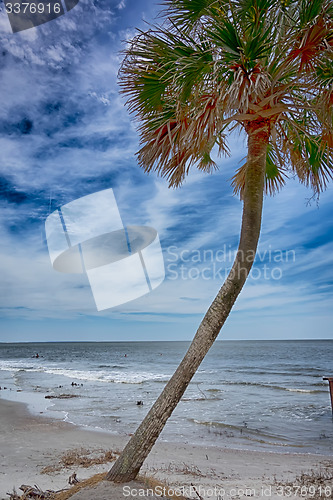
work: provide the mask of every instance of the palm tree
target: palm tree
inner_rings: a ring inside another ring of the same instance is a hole
[[[204,317],[186,354],[176,371],[108,474],[106,478],[120,483],[134,478],[205,356],[217,337],[245,283],[254,261],[259,238],[264,194],[274,194],[284,185],[289,174],[298,177],[303,184],[312,187],[316,197],[325,188],[333,173],[333,15],[332,0],[166,0],[161,23],[145,32],[140,31],[128,46],[120,72],[121,91],[128,96],[128,106],[140,123],[141,150],[137,153],[139,162],[146,172],[156,171],[168,180],[172,188],[180,185],[192,166],[207,173],[217,168],[211,156],[213,148],[221,155],[228,155],[227,134],[236,128],[247,137],[247,161],[235,174],[231,184],[243,203],[243,211],[239,247],[230,273]]]

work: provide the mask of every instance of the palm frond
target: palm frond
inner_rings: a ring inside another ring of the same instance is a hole
[[[289,160],[290,169],[297,175],[301,183],[313,189],[314,193],[318,194],[326,189],[328,183],[333,177],[333,159],[332,136],[332,128],[326,137],[324,132],[319,133],[309,133],[306,127],[302,127],[302,125],[295,126],[295,120],[290,120],[287,125],[287,129],[285,132],[282,149],[284,154]]]
[[[166,7],[162,12],[162,16],[170,19],[171,17],[173,23],[180,27],[185,31],[193,30],[194,27],[204,18],[214,16],[221,16],[221,14],[225,14],[228,9],[228,0],[166,0],[164,3]]]
[[[299,59],[299,70],[300,74],[304,70],[308,72],[314,70],[321,57],[321,51],[326,48],[326,44],[333,45],[333,38],[331,41],[330,36],[332,32],[332,26],[327,25],[321,16],[313,25],[306,29],[300,38],[296,41],[296,45],[290,52],[289,56],[290,60]]]
[[[218,111],[219,96],[215,95],[205,95],[200,98],[200,103],[193,109],[182,109],[182,114],[174,110],[173,118],[166,120],[157,127],[147,127],[144,122],[141,128],[141,141],[143,146],[138,153],[139,164],[148,172],[155,170],[160,175],[168,179],[170,186],[177,186],[182,183],[191,166],[195,165],[199,170],[210,172],[218,167],[209,155],[216,143],[220,155],[228,155],[229,151],[222,134],[216,133],[222,126]]]

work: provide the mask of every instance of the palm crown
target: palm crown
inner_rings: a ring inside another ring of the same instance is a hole
[[[236,127],[248,133],[253,123],[264,122],[269,128],[265,181],[265,191],[272,194],[284,184],[289,172],[296,174],[302,183],[313,188],[316,194],[323,190],[332,176],[333,124],[333,4],[330,0],[167,0],[161,25],[137,34],[128,47],[120,73],[121,90],[128,96],[129,109],[134,112],[140,123],[141,148],[138,154],[139,163],[147,171],[155,170],[168,179],[171,186],[179,186],[192,165],[207,172],[217,167],[211,156],[212,148],[217,147],[220,155],[228,155],[227,133]],[[236,173],[233,179],[234,192],[244,192],[246,163]]]

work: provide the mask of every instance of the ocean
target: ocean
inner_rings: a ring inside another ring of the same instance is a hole
[[[161,440],[243,449],[251,449],[282,452],[316,453],[333,454],[333,421],[327,382],[323,381],[323,376],[333,376],[333,340],[303,341],[217,341],[208,354],[161,435]],[[0,343],[0,397],[28,403],[31,411],[92,429],[122,434],[133,433],[179,363],[188,346],[189,342],[106,342],[60,343]],[[64,399],[52,397],[66,394],[72,396]]]

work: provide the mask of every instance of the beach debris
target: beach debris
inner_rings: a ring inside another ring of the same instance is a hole
[[[323,380],[325,380],[329,382],[330,397],[331,401],[332,412],[333,414],[333,377],[323,377]]]
[[[119,455],[119,451],[113,451],[109,450],[107,451],[99,449],[93,450],[89,450],[82,448],[77,449],[69,450],[57,459],[57,464],[44,467],[41,471],[42,474],[47,474],[62,470],[64,467],[67,468],[79,467],[88,468],[95,465],[100,465],[115,461]]]
[[[199,391],[203,396],[205,400],[206,398],[207,400],[207,397],[205,393],[200,389],[199,384],[198,382],[197,384],[196,384]]]
[[[46,394],[45,399],[67,399],[79,397],[79,395],[69,394],[62,394],[58,395],[47,395]]]
[[[69,490],[66,488],[56,491],[48,489],[44,491],[37,485],[32,486],[23,484],[19,489],[24,492],[22,495],[19,495],[14,487],[12,493],[5,493],[11,498],[8,500],[27,500],[31,499],[40,500],[53,500],[57,494]]]
[[[22,491],[27,498],[41,498],[39,499],[46,498],[50,498],[50,494],[49,493],[45,493],[36,485],[33,487],[29,485],[23,485],[25,484],[21,485],[19,489]]]
[[[191,485],[193,488],[195,493],[198,497],[200,500],[204,500],[203,498],[198,492],[196,488],[192,482]]]
[[[7,493],[11,500],[23,500],[27,499],[45,500],[49,500],[53,498],[56,492],[52,490],[43,491],[36,485],[33,486],[22,484],[19,489],[23,491],[23,495],[18,495],[14,487],[13,493]]]
[[[15,486],[12,493],[7,493],[9,492],[5,493],[10,497],[10,500],[19,500],[20,498],[16,491]]]
[[[80,481],[77,479],[77,475],[75,472],[69,477],[68,482],[71,485],[77,484]]]

